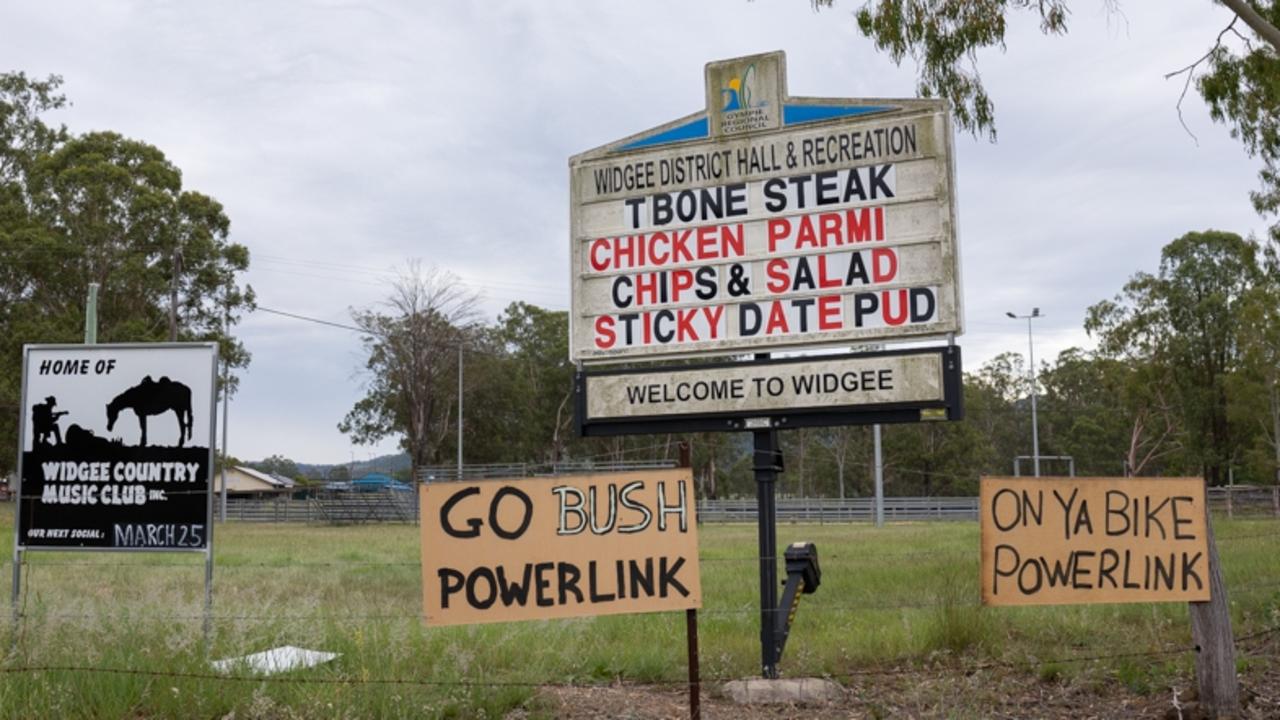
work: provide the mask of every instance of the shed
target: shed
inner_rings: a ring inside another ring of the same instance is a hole
[[[293,491],[295,483],[291,479],[242,466],[231,466],[226,469],[227,493],[229,497],[256,497],[286,494]],[[215,493],[222,493],[222,474],[220,470],[215,472],[213,480]]]

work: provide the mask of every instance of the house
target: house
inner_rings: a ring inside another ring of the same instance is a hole
[[[289,494],[295,490],[295,482],[291,479],[278,475],[267,473],[244,466],[231,466],[226,469],[227,493],[229,497],[258,497]],[[220,469],[214,472],[214,491],[219,495],[222,490],[222,473]]]

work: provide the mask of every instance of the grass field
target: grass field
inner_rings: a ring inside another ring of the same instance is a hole
[[[0,684],[0,717],[258,717],[499,717],[521,705],[533,716],[550,712],[537,701],[537,684],[678,681],[685,677],[685,627],[682,613],[434,629],[421,625],[417,527],[407,526],[338,527],[231,523],[216,530],[215,604],[211,648],[203,646],[203,556],[144,554],[39,553],[29,556],[18,636],[6,612],[0,634],[7,673]],[[1008,662],[1014,672],[1124,684],[1136,692],[1164,692],[1166,678],[1188,673],[1190,654],[1060,663],[1062,658],[1162,650],[1190,645],[1186,605],[1117,605],[985,610],[977,605],[978,531],[977,523],[921,523],[876,528],[864,525],[781,525],[780,541],[812,540],[819,548],[824,581],[817,594],[804,597],[782,665],[786,674],[843,677],[869,669],[943,663]],[[700,529],[704,608],[700,615],[703,676],[715,679],[750,676],[758,665],[756,534],[753,525],[709,525]],[[1273,520],[1219,520],[1216,525],[1237,636],[1280,624],[1280,522]],[[209,679],[208,659],[254,652],[284,643],[342,653],[337,662],[288,677],[320,683]],[[4,573],[11,573],[12,515],[0,519]],[[84,667],[159,673],[86,672]]]

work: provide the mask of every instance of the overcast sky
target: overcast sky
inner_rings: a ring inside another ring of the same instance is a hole
[[[910,97],[915,89],[915,65],[896,66],[856,33],[852,2],[815,14],[805,0],[433,2],[43,2],[0,5],[0,69],[62,75],[72,107],[58,116],[72,131],[113,130],[158,146],[183,171],[185,186],[221,200],[232,222],[232,238],[253,252],[249,278],[262,306],[339,322],[386,295],[388,279],[411,257],[453,272],[482,292],[489,318],[515,299],[563,310],[569,305],[568,156],[703,109],[703,63],[770,50],[785,50],[792,95],[842,97]],[[1123,3],[1119,14],[1107,13],[1101,0],[1079,1],[1065,37],[1043,38],[1033,15],[1013,18],[1005,51],[980,56],[984,80],[996,104],[999,143],[958,136],[956,166],[967,332],[960,339],[970,371],[1003,350],[1026,352],[1026,325],[1003,315],[1039,307],[1045,316],[1035,326],[1037,360],[1089,342],[1081,327],[1086,307],[1117,292],[1132,273],[1156,269],[1161,246],[1186,231],[1210,228],[1260,234],[1265,225],[1247,203],[1258,168],[1191,92],[1182,112],[1198,143],[1181,128],[1175,108],[1182,82],[1162,77],[1202,56],[1231,15],[1207,0]],[[251,460],[277,453],[307,462],[343,462],[395,450],[395,442],[356,448],[335,427],[362,391],[360,343],[355,333],[258,312],[237,329],[254,357],[230,410],[230,453]]]

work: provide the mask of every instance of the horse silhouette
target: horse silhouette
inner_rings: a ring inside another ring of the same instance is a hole
[[[108,419],[107,431],[112,431],[121,409],[132,409],[138,419],[141,432],[140,448],[147,446],[147,417],[173,411],[177,416],[179,427],[178,446],[183,447],[185,439],[191,439],[192,427],[191,390],[185,385],[163,376],[158,382],[146,375],[141,383],[117,395],[106,407]]]

